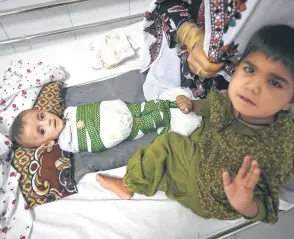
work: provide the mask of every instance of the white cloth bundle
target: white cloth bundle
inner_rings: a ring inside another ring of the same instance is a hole
[[[129,58],[135,55],[135,51],[139,48],[137,44],[131,36],[127,36],[125,32],[121,30],[115,30],[105,35],[100,39],[90,42],[89,48],[91,55],[91,64],[94,69],[110,68],[114,67],[118,64],[124,60]]]
[[[114,147],[128,138],[131,132],[133,123],[133,117],[127,105],[122,100],[113,100],[111,101],[102,101],[100,105],[100,137],[105,147],[110,148]],[[62,150],[72,152],[79,152],[77,132],[76,113],[77,107],[68,107],[65,111],[66,125],[59,138],[59,144]],[[170,131],[178,133],[182,135],[189,136],[200,124],[201,118],[194,113],[184,114],[177,108],[171,108],[171,120]],[[177,95],[184,95],[191,99],[193,96],[189,89],[184,89],[178,88],[168,90],[161,93],[160,99],[167,100],[175,100]],[[87,134],[87,139],[88,151],[91,152],[91,142],[88,132]],[[144,134],[140,130],[135,139],[142,137]],[[141,104],[142,111],[143,110],[145,102]],[[159,133],[162,129],[162,128],[158,129]]]

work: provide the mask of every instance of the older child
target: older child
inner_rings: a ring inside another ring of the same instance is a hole
[[[95,177],[101,186],[116,193],[121,199],[129,199],[136,193],[152,196],[158,191],[163,191],[170,198],[189,208],[196,214],[205,218],[230,219],[245,217],[254,221],[261,221],[272,223],[277,221],[279,205],[279,193],[282,187],[290,178],[293,172],[294,145],[294,128],[289,111],[293,105],[294,93],[294,29],[284,25],[263,27],[253,35],[242,58],[239,63],[229,85],[228,95],[221,94],[215,90],[211,91],[209,98],[204,100],[192,101],[183,96],[177,96],[177,105],[185,114],[194,111],[199,115],[203,116],[202,125],[189,137],[181,136],[175,133],[166,133],[158,138],[150,145],[138,151],[128,162],[127,171],[123,179],[108,177],[99,174]]]

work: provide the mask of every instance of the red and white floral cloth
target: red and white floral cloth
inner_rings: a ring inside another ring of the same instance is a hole
[[[52,81],[63,81],[67,77],[64,71],[59,65],[47,64],[41,62],[30,62],[19,60],[20,61],[10,63],[4,73],[3,78],[0,82],[0,160],[6,160],[8,154],[12,144],[9,139],[9,133],[10,127],[14,119],[21,111],[32,108],[35,102],[40,90],[43,85]]]
[[[0,163],[0,239],[27,239],[29,238],[33,220],[32,212],[29,209],[18,186],[20,175],[8,162],[2,160]]]

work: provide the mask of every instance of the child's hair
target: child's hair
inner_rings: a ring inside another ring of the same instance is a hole
[[[16,143],[21,144],[22,138],[22,136],[24,132],[24,128],[26,123],[23,119],[25,114],[28,110],[24,110],[17,116],[13,122],[11,127],[10,130],[10,137],[11,141],[16,142]]]
[[[294,28],[286,25],[272,25],[270,26],[266,26],[262,28],[253,34],[251,38],[246,47],[242,57],[240,61],[241,61],[247,56],[251,53],[259,51],[263,53],[268,57],[275,61],[279,61],[291,72],[294,78],[294,46],[293,48],[294,40]]]

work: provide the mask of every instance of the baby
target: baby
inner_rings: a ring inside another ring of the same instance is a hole
[[[70,152],[81,152],[85,151],[92,152],[100,152],[108,148],[111,148],[125,140],[131,140],[139,138],[150,132],[158,130],[160,135],[161,134],[170,130],[183,135],[190,135],[196,128],[200,124],[201,118],[194,113],[187,115],[183,115],[174,101],[164,100],[163,99],[175,100],[178,94],[185,94],[189,99],[193,97],[192,92],[187,89],[173,89],[162,92],[160,100],[146,102],[139,104],[127,104],[120,100],[104,101],[73,107],[66,108],[63,120],[50,112],[31,110],[26,110],[20,113],[15,120],[11,128],[11,138],[20,145],[29,148],[31,148],[49,145],[57,139],[61,149]]]
[[[220,94],[217,90],[212,90],[208,99],[200,100],[190,100],[184,96],[178,96],[176,101],[178,106],[185,114],[191,111],[203,116],[201,126],[194,131],[189,137],[182,136],[175,133],[165,133],[148,146],[139,150],[128,162],[125,176],[121,179],[109,177],[97,174],[96,178],[103,188],[110,190],[123,199],[129,199],[136,193],[152,196],[158,191],[163,191],[170,198],[190,209],[196,214],[205,218],[212,218],[229,220],[244,217],[253,221],[263,221],[269,223],[275,223],[278,217],[279,203],[279,193],[284,184],[288,181],[293,173],[294,143],[294,128],[289,109],[293,106],[294,94],[294,29],[286,25],[266,26],[254,34],[248,44],[243,56],[240,60],[232,77],[227,94]]]

